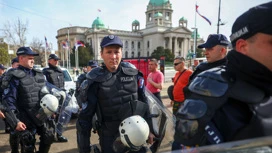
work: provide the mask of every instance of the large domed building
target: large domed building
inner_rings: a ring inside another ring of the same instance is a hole
[[[169,0],[150,0],[147,6],[146,15],[146,24],[144,29],[140,29],[140,22],[137,20],[132,21],[132,27],[131,31],[119,30],[115,30],[106,28],[102,20],[98,17],[94,20],[91,27],[83,27],[75,26],[71,27],[66,27],[58,30],[56,38],[58,39],[58,50],[62,50],[62,42],[66,40],[67,33],[69,28],[69,37],[71,44],[75,44],[76,40],[81,40],[91,45],[93,49],[95,57],[94,56],[95,60],[101,60],[100,53],[100,43],[104,36],[112,34],[119,36],[123,42],[123,58],[149,57],[152,53],[157,47],[162,46],[169,49],[173,52],[175,56],[179,55],[180,56],[187,57],[188,51],[193,49],[193,43],[192,32],[187,27],[187,21],[183,16],[178,22],[178,27],[173,27],[172,24],[172,5]],[[205,42],[199,38],[198,41],[200,43]],[[66,57],[65,55],[62,56]]]

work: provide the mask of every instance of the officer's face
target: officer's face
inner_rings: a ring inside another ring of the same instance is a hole
[[[5,71],[5,69],[0,69],[0,76],[2,76],[2,75]]]
[[[224,58],[226,54],[226,50],[223,46],[217,45],[211,48],[205,48],[205,52],[204,53],[206,57],[208,63],[212,63],[222,59]]]
[[[19,64],[18,62],[14,62],[12,65],[12,68],[16,68],[20,65]]]
[[[48,64],[49,63],[54,66],[57,66],[58,64],[58,60],[53,59],[49,59],[51,60],[48,60]]]
[[[23,56],[19,56],[19,62],[21,66],[22,64],[22,66],[27,68],[32,69],[34,65],[34,56],[30,55],[21,55]]]
[[[245,41],[246,42],[245,45],[240,48],[240,49],[244,55],[245,54],[253,59],[258,62],[265,66],[271,71],[272,71],[272,35],[265,34],[261,33],[257,33],[256,35],[250,38]]]
[[[122,48],[120,46],[116,45],[111,45],[113,46],[108,46],[103,48],[101,52],[101,56],[104,61],[104,63],[109,71],[111,72],[115,72],[117,69],[121,61],[122,57]]]

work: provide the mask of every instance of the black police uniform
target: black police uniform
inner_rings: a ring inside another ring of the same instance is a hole
[[[79,107],[82,108],[82,101],[81,103],[79,96],[78,98],[79,94],[79,90],[80,86],[85,79],[86,81],[86,74],[88,73],[83,72],[85,73],[80,74],[78,78],[77,79],[76,85],[75,96],[77,100]]]
[[[200,63],[195,69],[195,70],[191,76],[190,75],[189,81],[191,82],[197,75],[206,70],[220,66],[225,65],[226,65],[227,61],[226,57],[225,59],[224,57],[223,59],[216,61],[212,63],[204,62]]]
[[[45,75],[47,81],[52,84],[61,89],[64,90],[64,76],[63,72],[58,66],[54,66],[49,63],[49,67],[48,68],[44,68],[43,70],[43,74]],[[57,140],[60,142],[66,142],[68,141],[66,137],[62,136],[62,134],[57,133]],[[58,116],[57,114],[55,121],[57,124],[58,120]],[[54,124],[55,123],[51,124],[54,125]],[[55,54],[50,54],[53,55]]]
[[[48,68],[44,68],[43,70],[43,74],[44,74],[48,82],[52,84],[61,89],[64,89],[64,75],[62,71],[59,67],[55,66],[54,66],[49,63],[49,67]]]
[[[205,71],[197,76],[192,82],[189,87],[191,93],[189,97],[186,97],[185,105],[179,109],[177,115],[178,121],[176,122],[175,141],[173,144],[173,150],[180,149],[181,144],[188,146],[215,144],[225,142],[263,136],[272,135],[272,129],[271,131],[272,121],[271,109],[272,107],[272,72],[263,65],[244,55],[236,51],[230,51],[227,56],[228,62],[226,67],[215,68]]]
[[[54,138],[52,131],[50,131],[45,127],[46,118],[41,119],[36,116],[37,112],[39,112],[40,106],[40,100],[41,98],[39,93],[41,89],[45,84],[45,80],[43,74],[40,70],[34,69],[30,69],[20,66],[16,69],[12,69],[7,72],[6,76],[3,81],[2,85],[4,88],[3,104],[7,106],[7,113],[11,116],[9,119],[11,124],[13,122],[12,128],[15,129],[19,121],[23,122],[26,126],[27,130],[20,132],[18,132],[23,143],[23,149],[26,152],[34,152],[35,146],[35,135],[37,132],[40,136],[40,140],[39,153],[48,153]]]
[[[114,141],[119,135],[119,130],[118,132],[119,125],[123,119],[136,114],[142,116],[146,119],[149,112],[148,110],[147,100],[144,93],[144,88],[143,79],[141,75],[138,70],[127,66],[125,63],[121,63],[118,68],[116,72],[113,73],[109,72],[105,66],[95,68],[87,74],[87,79],[81,84],[80,91],[80,96],[84,102],[82,105],[82,110],[79,115],[77,123],[77,137],[79,152],[82,153],[90,153],[90,131],[92,127],[92,118],[96,112],[98,118],[98,131],[100,138],[100,144],[103,152],[108,153],[114,153],[112,146]],[[138,152],[145,152],[144,147]]]

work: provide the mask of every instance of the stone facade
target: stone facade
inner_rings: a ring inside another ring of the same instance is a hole
[[[99,18],[95,19],[91,27],[78,27],[80,26],[67,27],[57,30],[58,50],[63,51],[62,42],[66,40],[69,30],[69,40],[72,47],[77,40],[81,40],[85,42],[90,44],[93,49],[95,57],[94,56],[95,60],[101,60],[100,53],[100,43],[104,36],[112,34],[120,37],[124,44],[123,49],[123,57],[126,58],[149,57],[156,48],[160,46],[170,49],[175,56],[181,56],[186,57],[189,50],[193,48],[193,40],[191,37],[192,31],[187,28],[187,20],[182,17],[179,21],[178,27],[172,27],[172,4],[167,0],[150,0],[146,12],[146,26],[144,29],[140,29],[140,23],[136,20],[132,22],[132,31],[118,30],[105,28],[103,22]],[[201,39],[197,39],[199,43],[205,42]],[[64,60],[66,55],[63,53],[59,56],[62,56]]]

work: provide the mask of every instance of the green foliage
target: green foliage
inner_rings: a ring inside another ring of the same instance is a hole
[[[159,47],[158,46],[156,50],[154,50],[154,51],[151,55],[152,58],[160,59],[161,56],[165,56],[165,61],[172,61],[174,60],[174,56],[171,51],[170,49],[164,49],[164,47],[160,46]]]
[[[85,44],[86,47],[81,47],[83,46],[78,47],[78,53],[79,67],[82,67],[87,66],[88,61],[92,59],[93,59],[93,51],[91,47],[91,46],[88,45],[90,44]],[[70,54],[71,61],[71,65],[74,65],[75,67],[75,46],[72,50],[72,52],[74,53]]]
[[[0,57],[0,63],[6,65],[9,63],[10,59],[8,52],[8,48],[7,44],[3,43],[4,44],[0,44],[0,55],[1,59]]]
[[[197,48],[196,51],[196,58],[199,58],[204,57],[204,51],[201,49]]]

